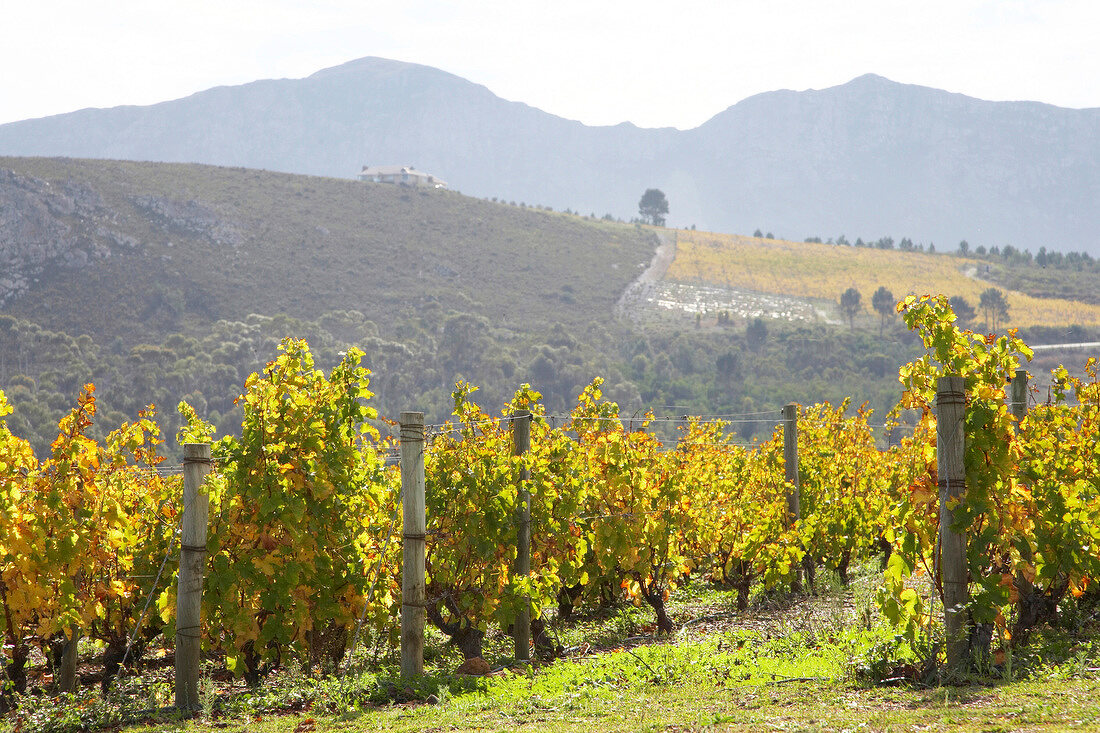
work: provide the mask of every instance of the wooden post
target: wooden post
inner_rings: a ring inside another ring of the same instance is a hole
[[[514,571],[517,577],[529,575],[531,570],[530,497],[529,485],[530,471],[525,468],[521,470],[517,492],[516,520],[517,528],[517,552]],[[513,631],[515,646],[515,657],[517,661],[526,661],[530,659],[530,598],[526,598],[526,602],[516,615],[513,625]],[[532,417],[528,410],[518,410],[513,415],[512,423],[514,447],[514,455],[519,456],[525,455],[530,450],[530,429]]]
[[[1016,370],[1011,385],[1011,400],[1010,409],[1017,421],[1016,429],[1019,430],[1019,425],[1026,416],[1028,411],[1028,378],[1027,371],[1021,368]],[[1019,597],[1018,603],[1020,607],[1027,603],[1034,602],[1034,586],[1022,569],[1014,574],[1014,584]],[[1020,549],[1020,558],[1028,564],[1032,562],[1033,558],[1030,547],[1026,542]]]
[[[423,653],[425,618],[425,551],[426,529],[425,500],[425,441],[423,412],[402,412],[400,419],[401,483],[403,515],[403,548],[401,626],[401,675],[405,678],[423,674]]]
[[[788,521],[791,525],[800,518],[800,500],[797,439],[798,432],[797,425],[797,416],[798,404],[791,403],[783,407],[785,479],[794,486],[787,494]]]
[[[943,586],[948,668],[957,669],[965,662],[969,645],[966,607],[969,601],[968,586],[967,540],[965,534],[952,530],[954,512],[947,504],[965,493],[965,470],[964,461],[965,439],[964,425],[966,401],[965,378],[957,376],[944,376],[938,382],[936,400],[937,438],[937,462],[940,510],[939,515],[939,567]]]
[[[1016,369],[1014,378],[1011,383],[1011,411],[1016,418],[1018,423],[1022,421],[1027,414],[1028,410],[1027,398],[1028,392],[1028,377],[1026,369]]]
[[[76,692],[78,680],[77,675],[78,650],[80,635],[80,629],[74,626],[68,639],[65,644],[60,662],[58,678],[58,691],[63,692]]]
[[[187,710],[198,709],[200,705],[198,686],[201,657],[201,608],[207,536],[209,501],[207,493],[202,490],[203,481],[212,468],[211,445],[190,443],[183,446],[183,509],[177,594],[175,666],[175,707]]]
[[[789,402],[782,410],[782,414],[784,433],[784,456],[785,478],[791,485],[787,495],[787,516],[788,526],[793,526],[800,518],[800,497],[797,438],[798,434],[797,424],[798,404]],[[792,590],[799,592],[802,587],[800,570],[795,566],[792,570]]]

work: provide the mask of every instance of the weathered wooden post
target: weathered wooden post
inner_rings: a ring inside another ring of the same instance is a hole
[[[529,485],[530,473],[525,467],[520,473],[517,494],[516,519],[517,529],[517,553],[515,563],[515,576],[528,576],[531,570],[530,495]],[[517,612],[513,625],[513,631],[515,646],[515,657],[517,661],[525,661],[530,659],[530,598],[527,598],[521,609]],[[532,415],[528,410],[517,410],[513,415],[512,425],[515,456],[524,456],[530,450],[530,430]]]
[[[209,444],[183,444],[183,508],[177,594],[175,666],[175,707],[187,710],[200,708],[198,685],[201,660],[201,608],[207,536],[209,497],[203,489],[204,479],[212,469],[211,448]]]
[[[1017,421],[1016,429],[1019,430],[1019,425],[1028,414],[1028,375],[1026,369],[1016,369],[1011,385],[1011,400],[1010,409]],[[1015,573],[1014,578],[1015,589],[1020,597],[1021,604],[1033,601],[1034,585],[1022,569]],[[1024,543],[1020,550],[1021,559],[1030,564],[1033,559],[1029,544]]]
[[[77,673],[78,651],[80,636],[80,629],[74,626],[63,650],[58,672],[58,688],[60,692],[75,692],[77,688]]]
[[[793,526],[800,518],[800,494],[797,439],[798,433],[797,423],[798,407],[797,403],[790,403],[783,407],[782,414],[784,437],[784,459],[785,477],[790,485],[787,495],[787,520],[789,526]],[[802,587],[801,572],[798,568],[792,568],[792,589],[796,592],[801,591]]]
[[[961,498],[965,491],[965,470],[964,461],[965,439],[964,425],[966,400],[965,379],[959,376],[944,376],[938,381],[936,399],[937,439],[937,462],[939,497],[939,565],[944,595],[947,661],[950,668],[956,669],[965,661],[969,645],[967,630],[968,576],[966,534],[952,530],[954,511],[949,505]]]
[[[1026,369],[1017,369],[1011,384],[1011,411],[1019,424],[1027,415],[1028,409],[1027,399],[1028,391],[1028,375]]]
[[[425,617],[425,551],[426,529],[425,502],[425,438],[423,412],[402,412],[400,419],[401,478],[403,519],[403,545],[401,627],[401,676],[408,677],[423,674],[423,652]]]

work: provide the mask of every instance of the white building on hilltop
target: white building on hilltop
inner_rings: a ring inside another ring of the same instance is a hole
[[[364,165],[361,172],[357,176],[358,180],[368,182],[388,183],[406,186],[426,186],[432,188],[447,188],[446,182],[428,173],[417,170],[412,166],[370,166]]]

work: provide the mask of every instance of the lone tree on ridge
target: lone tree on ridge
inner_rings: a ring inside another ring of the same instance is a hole
[[[668,202],[664,193],[658,189],[651,188],[645,191],[639,202],[639,214],[644,221],[655,226],[665,226],[665,216],[669,210]]]

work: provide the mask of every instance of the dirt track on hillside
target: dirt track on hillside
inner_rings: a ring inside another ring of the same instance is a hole
[[[661,282],[675,257],[677,238],[675,231],[657,230],[655,233],[660,242],[649,265],[624,291],[617,303],[615,311],[619,317],[629,316],[641,306],[654,297],[657,284]]]

